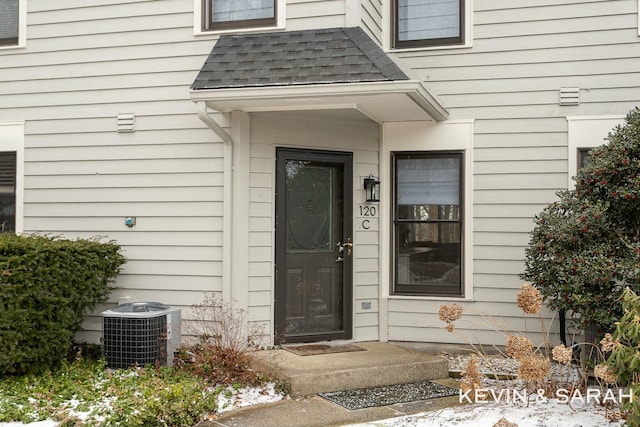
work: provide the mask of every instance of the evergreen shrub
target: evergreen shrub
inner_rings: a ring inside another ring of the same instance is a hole
[[[627,286],[636,291],[640,290],[640,112],[637,107],[627,115],[625,124],[616,127],[608,136],[608,143],[590,151],[590,160],[577,172],[575,190],[559,192],[559,200],[548,205],[536,218],[536,222],[526,254],[526,267],[522,277],[538,288],[551,309],[560,309],[573,314],[576,326],[582,329],[593,327],[602,332],[614,330],[614,323],[623,315],[619,302],[623,291]]]
[[[66,240],[47,236],[0,234],[0,375],[39,372],[56,367],[64,358],[71,347],[73,334],[79,330],[84,314],[95,307],[97,303],[105,302],[111,291],[111,285],[125,260],[120,251],[120,246],[113,242],[101,242],[97,239]]]
[[[624,401],[623,408],[627,414],[626,427],[640,427],[640,355],[637,350],[640,346],[640,297],[630,289],[626,288],[622,296],[622,303],[623,315],[616,325],[613,334],[608,334],[601,342],[602,350],[610,353],[605,366],[609,368],[615,379],[620,385],[627,388],[627,395],[632,395],[630,399]]]

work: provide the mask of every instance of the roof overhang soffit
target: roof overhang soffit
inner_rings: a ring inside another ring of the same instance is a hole
[[[448,112],[439,99],[429,91],[421,80],[399,80],[395,81],[305,85],[271,86],[191,90],[191,100],[198,103],[205,102],[208,107],[219,112],[243,111],[248,112],[307,110],[356,109],[378,123],[409,121],[443,121],[447,119]]]

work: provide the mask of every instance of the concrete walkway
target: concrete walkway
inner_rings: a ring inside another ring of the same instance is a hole
[[[387,343],[371,342],[354,344],[365,351],[307,356],[300,356],[285,350],[258,352],[257,361],[260,369],[277,375],[292,384],[291,398],[276,403],[253,406],[223,414],[215,419],[199,423],[196,427],[317,427],[340,426],[408,415],[455,405],[459,402],[457,396],[355,410],[348,410],[317,395],[318,393],[431,380],[452,387],[457,387],[457,381],[448,378],[448,364],[446,359],[424,352],[413,350]]]
[[[374,421],[419,413],[458,405],[458,396],[447,397],[428,400],[355,410],[350,411],[321,397],[316,395],[286,400],[270,404],[253,406],[223,414],[216,419],[199,423],[196,427],[322,427],[341,426]],[[457,380],[437,380],[436,382],[452,387],[457,387]]]

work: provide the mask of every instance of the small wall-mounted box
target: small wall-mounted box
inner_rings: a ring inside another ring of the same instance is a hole
[[[126,217],[125,220],[125,225],[130,228],[131,228],[136,225],[136,217],[132,217],[134,216],[130,217]]]
[[[129,296],[122,296],[118,298],[118,305],[120,305],[127,304],[132,302],[132,298]]]

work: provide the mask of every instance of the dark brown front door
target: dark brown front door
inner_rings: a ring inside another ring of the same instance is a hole
[[[276,325],[275,336],[277,343],[308,342],[336,339],[349,339],[352,335],[352,244],[352,154],[311,150],[277,149],[276,240],[276,292],[275,311]]]

